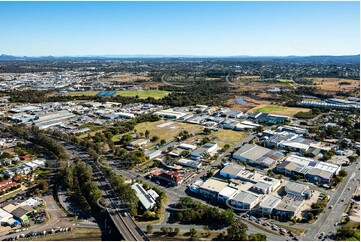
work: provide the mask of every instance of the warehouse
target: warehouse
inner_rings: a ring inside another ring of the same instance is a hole
[[[227,186],[219,192],[218,196],[218,200],[221,202],[225,202],[227,201],[232,197],[238,192],[238,189],[235,188],[230,186]]]
[[[197,146],[184,143],[183,143],[179,145],[178,144],[178,148],[183,149],[188,151],[192,151],[196,149],[197,147]]]
[[[151,152],[147,155],[147,159],[151,160],[161,155],[162,153],[162,151],[160,150],[155,150]]]
[[[303,198],[290,195],[287,195],[283,197],[281,201],[274,209],[274,214],[283,218],[292,218],[299,212],[303,205],[305,200]]]
[[[155,112],[154,114],[158,115],[160,117],[170,119],[178,119],[188,114],[183,112],[172,110],[174,109],[166,109],[168,110],[163,110]]]
[[[235,179],[239,178],[238,177],[238,174],[245,169],[244,167],[234,164],[230,164],[226,166],[220,171],[220,175],[225,178],[230,179],[230,178]]]
[[[271,150],[270,149],[255,145],[256,144],[245,144],[245,145],[235,152],[232,157],[243,162],[246,162],[253,165],[260,165],[266,167],[270,167],[274,165],[278,161],[282,159],[284,155],[280,152]]]
[[[12,224],[13,218],[12,220],[13,216],[13,215],[4,210],[0,208],[0,224],[1,226],[12,225],[11,222]]]

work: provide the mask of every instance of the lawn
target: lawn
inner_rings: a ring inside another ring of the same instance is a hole
[[[249,110],[248,112],[252,113],[259,112],[274,114],[279,115],[293,116],[297,113],[302,111],[303,112],[307,112],[311,110],[307,108],[285,107],[286,106],[271,105],[260,105],[256,107]]]
[[[146,130],[149,130],[150,134],[150,138],[151,137],[155,135],[159,137],[161,141],[161,139],[165,139],[166,141],[178,135],[179,131],[186,130],[191,133],[198,132],[202,130],[202,126],[198,125],[183,123],[174,121],[164,120],[158,120],[160,121],[152,122],[147,122],[141,123],[136,125],[135,129],[139,132],[145,133]],[[163,124],[170,124],[165,126],[160,126]]]
[[[138,95],[139,98],[141,99],[145,99],[149,97],[152,97],[156,99],[160,99],[168,95],[171,92],[159,90],[144,90],[140,91],[132,90],[128,90],[126,91],[117,91],[115,95],[118,96],[116,95],[127,97],[134,97]]]

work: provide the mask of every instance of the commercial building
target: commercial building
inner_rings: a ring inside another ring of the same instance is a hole
[[[154,178],[164,181],[175,186],[178,185],[179,185],[183,182],[183,178],[181,174],[179,172],[175,172],[160,170],[154,170],[156,171],[152,171],[151,174]]]
[[[292,218],[299,212],[303,205],[305,200],[303,199],[305,198],[289,195],[287,195],[283,197],[281,201],[274,209],[274,214],[278,216],[280,216],[284,218]]]
[[[134,191],[135,191],[136,195],[141,203],[145,209],[146,210],[152,209],[155,205],[156,204],[155,200],[151,197],[143,187],[143,186],[138,183],[135,183],[131,186]]]
[[[229,200],[229,203],[233,206],[239,208],[239,209],[250,210],[253,208],[261,201],[262,197],[262,196],[259,195],[248,191],[243,191],[241,190],[240,192]]]
[[[232,187],[228,185],[229,186],[227,186],[218,193],[218,199],[220,202],[224,202],[225,203],[238,192],[238,189],[234,187]]]
[[[264,215],[268,215],[272,214],[273,211],[276,206],[281,202],[281,198],[268,194],[266,195],[265,195],[263,199],[259,205],[258,211],[264,216]]]
[[[158,115],[160,117],[170,119],[178,119],[186,115],[187,115],[187,113],[179,111],[176,111],[172,109],[166,109],[168,110],[163,110],[155,112],[154,114]]]
[[[275,168],[280,172],[286,175],[298,175],[308,180],[313,183],[317,182],[321,184],[329,183],[332,177],[337,175],[342,168],[338,165],[332,164],[324,162],[318,161],[308,158],[295,155],[290,155],[284,162]]]
[[[254,165],[260,165],[266,167],[270,167],[272,166],[282,159],[284,155],[280,152],[276,151],[253,144],[246,144],[243,146],[234,153],[232,157],[237,160],[248,163]]]
[[[307,199],[308,198],[312,195],[311,190],[310,192],[309,186],[300,183],[292,182],[288,182],[285,187],[285,191],[286,193],[294,196],[303,197]]]
[[[178,148],[183,149],[188,151],[192,151],[196,149],[197,147],[197,146],[184,143],[183,143],[179,145],[178,144]]]
[[[230,179],[236,179],[238,178],[238,174],[245,169],[243,166],[241,166],[234,164],[230,164],[226,166],[220,171],[220,175],[225,178]]]
[[[4,210],[0,208],[0,225],[3,226],[10,225],[10,226],[12,225],[14,220],[13,219],[13,215]]]
[[[199,193],[204,196],[206,197],[213,198],[218,198],[218,194],[226,187],[229,185],[225,182],[210,178],[202,184],[199,188]]]

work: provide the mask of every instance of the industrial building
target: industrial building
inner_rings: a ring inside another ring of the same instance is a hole
[[[263,196],[247,191],[240,191],[238,194],[230,199],[229,202],[232,206],[245,210],[250,210],[256,206],[261,200]]]
[[[226,187],[229,185],[225,182],[210,178],[202,184],[199,188],[199,193],[204,196],[206,197],[213,198],[217,198],[219,193]]]
[[[272,214],[275,207],[281,202],[281,198],[268,194],[267,194],[259,205],[258,210],[262,216],[267,215],[268,215]]]
[[[197,169],[201,167],[202,163],[197,161],[196,161],[182,158],[175,162],[178,164],[184,166],[193,168]]]
[[[235,152],[232,157],[237,160],[253,165],[260,165],[266,167],[270,167],[272,166],[282,159],[284,155],[280,152],[276,151],[253,144],[245,144],[245,145]]]
[[[287,195],[283,197],[281,201],[274,209],[274,214],[281,217],[286,218],[292,218],[299,212],[303,205],[305,200],[303,199],[305,198],[289,195]]]
[[[195,150],[191,153],[190,158],[196,160],[203,158],[204,154],[206,153],[211,154],[215,152],[218,148],[218,147],[217,143],[213,142],[208,142],[201,147]]]
[[[312,193],[308,185],[300,184],[302,183],[292,182],[288,182],[285,187],[285,191],[286,193],[294,196],[303,197],[306,199],[310,198],[312,194]]]

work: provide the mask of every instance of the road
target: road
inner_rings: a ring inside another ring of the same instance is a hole
[[[312,226],[308,226],[309,231],[308,232],[303,239],[310,241],[318,240],[320,233],[324,232],[325,234],[336,233],[338,227],[333,224],[341,221],[343,214],[348,202],[351,200],[353,192],[354,192],[356,187],[360,184],[360,164],[359,162],[360,158],[358,158],[357,161],[347,168],[348,174],[346,178],[339,186],[331,197],[325,212],[320,214],[318,219]],[[333,205],[332,209],[328,208]],[[341,202],[342,199],[345,202]]]
[[[92,166],[93,172],[94,180],[98,185],[102,193],[105,203],[110,206],[108,211],[110,216],[114,222],[120,233],[121,233],[125,240],[130,241],[139,241],[148,240],[144,234],[139,228],[134,221],[130,216],[126,216],[123,212],[118,209],[119,205],[122,204],[122,200],[114,190],[110,183],[95,163],[86,152],[82,151],[82,149],[66,142],[62,141],[61,142],[67,150],[74,154],[84,161]]]

